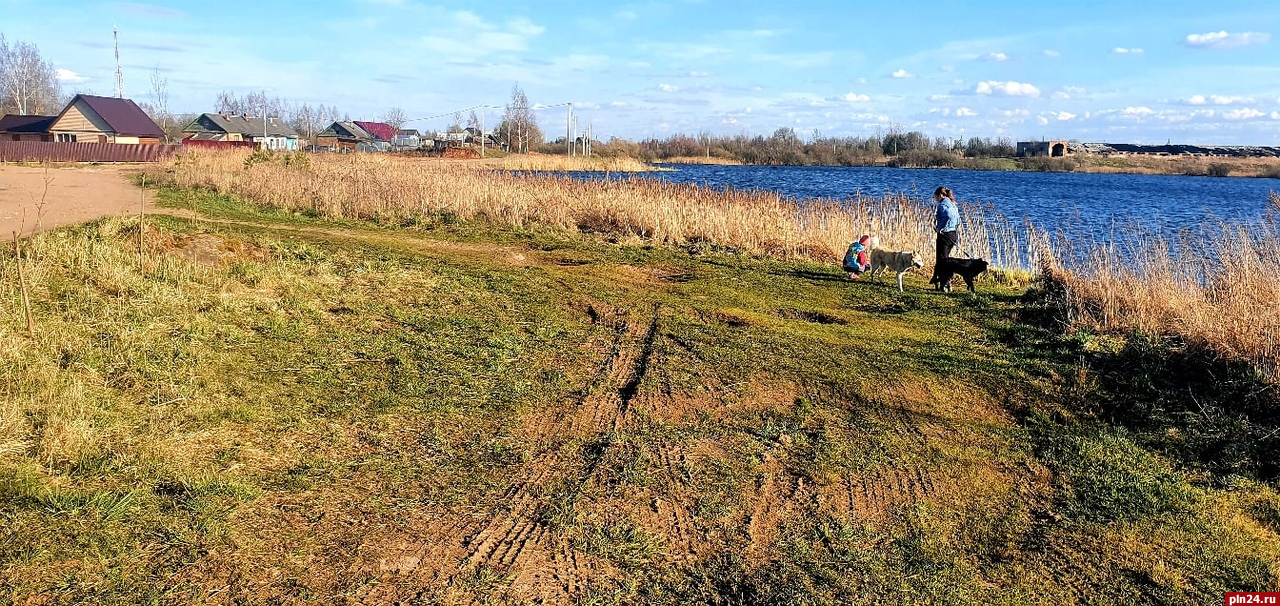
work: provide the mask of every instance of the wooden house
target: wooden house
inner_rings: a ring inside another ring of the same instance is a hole
[[[345,121],[339,121],[332,124],[317,135],[317,146],[337,152],[364,150],[362,149],[375,140],[372,135],[365,131],[353,122]]]
[[[65,142],[95,142],[125,144],[160,144],[165,136],[163,131],[136,103],[128,99],[79,94],[62,111],[49,127],[48,132],[54,141]]]
[[[278,118],[266,118],[241,115],[227,115],[216,113],[203,113],[183,128],[183,140],[212,141],[240,141],[251,142],[265,149],[285,151],[295,151],[299,149],[299,134]]]

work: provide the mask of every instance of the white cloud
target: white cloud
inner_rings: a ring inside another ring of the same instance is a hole
[[[1268,43],[1271,37],[1269,33],[1252,32],[1230,33],[1223,31],[1200,34],[1193,34],[1186,36],[1184,43],[1189,47],[1196,48],[1221,49]]]
[[[891,73],[891,78],[902,79],[913,78],[913,75],[904,69],[899,69]]]
[[[1074,98],[1078,98],[1086,94],[1087,90],[1081,87],[1071,86],[1065,86],[1053,94],[1053,98],[1059,100],[1064,100]]]
[[[1227,111],[1221,114],[1224,119],[1236,121],[1243,120],[1249,120],[1261,117],[1267,114],[1252,108],[1241,108],[1239,109]]]
[[[855,80],[855,83],[860,85],[864,85],[867,83],[867,79],[864,77],[860,77]]]
[[[1002,52],[991,52],[993,53],[988,53],[979,57],[979,60],[985,61],[1000,62],[1005,62],[1008,58],[1006,54]]]
[[[1056,120],[1061,121],[1069,121],[1075,119],[1078,115],[1068,112],[1049,112],[1049,115],[1053,116]]]
[[[1040,125],[1045,126],[1043,125],[1047,125],[1051,122],[1046,117],[1042,115],[1037,117],[1037,123]]]
[[[1194,95],[1185,100],[1188,105],[1205,105],[1209,104],[1216,105],[1227,105],[1250,104],[1256,103],[1255,99],[1251,97],[1237,96],[1211,95],[1207,97],[1203,95]]]
[[[975,93],[982,95],[994,95],[1024,97],[1038,97],[1040,93],[1039,89],[1030,84],[1011,81],[1007,82],[991,81],[979,82],[975,89]]]
[[[1127,107],[1121,112],[1127,116],[1148,116],[1156,113],[1148,107],[1144,106],[1133,107]]]
[[[699,78],[708,78],[713,76],[712,72],[698,71],[690,71],[687,75],[688,77]]]
[[[977,112],[967,107],[960,107],[955,110],[954,114],[958,117],[974,117],[978,115]]]
[[[621,108],[619,107],[624,107],[628,106],[628,103],[624,101],[613,101],[609,103],[610,107]]]
[[[1251,104],[1255,103],[1254,99],[1250,97],[1212,95],[1208,98],[1210,102],[1216,105]]]
[[[1018,108],[1019,109],[1008,110],[1004,110],[1000,113],[1006,117],[1026,117],[1030,115],[1029,110]]]
[[[867,95],[850,92],[845,94],[840,97],[841,100],[848,102],[866,102],[870,101],[870,97]]]
[[[1044,56],[1052,58],[1056,58],[1061,56],[1061,52],[1054,50],[1047,49],[1041,52]]]
[[[1112,50],[1112,53],[1117,54],[1142,54],[1144,53],[1143,49],[1139,48],[1133,48],[1117,47]]]
[[[1276,120],[1280,120],[1280,112],[1272,112],[1270,115],[1271,119]]]
[[[932,102],[944,101],[952,98],[952,95],[940,94],[932,94],[927,99]]]
[[[79,83],[84,82],[88,79],[71,70],[62,68],[58,68],[55,70],[56,78],[59,82],[74,83]]]
[[[670,84],[662,83],[657,86],[658,90],[669,93],[678,91],[679,87]]]

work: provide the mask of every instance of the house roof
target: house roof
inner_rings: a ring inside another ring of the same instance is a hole
[[[319,137],[327,137],[331,136],[341,138],[353,138],[357,140],[370,140],[374,137],[354,122],[344,121],[340,121],[333,123],[323,131],[318,134]]]
[[[182,132],[208,132],[239,133],[245,136],[254,137],[261,137],[264,133],[264,125],[262,116],[226,115],[215,113],[204,113],[184,128]],[[267,136],[294,138],[299,136],[297,132],[278,118],[268,118],[265,131]]]
[[[0,119],[0,132],[15,133],[46,133],[58,116],[26,115],[6,115]]]
[[[354,121],[354,124],[358,126],[368,133],[380,140],[385,141],[389,141],[395,137],[396,129],[387,124],[378,122]]]
[[[414,129],[401,129],[395,132],[397,136],[420,136],[421,134],[418,130]]]
[[[95,113],[104,120],[116,135],[163,138],[165,135],[162,129],[135,103],[130,99],[82,94],[78,94],[57,117],[54,123],[61,119],[71,107],[82,101]]]

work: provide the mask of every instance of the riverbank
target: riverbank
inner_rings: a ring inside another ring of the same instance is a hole
[[[1095,173],[1266,178],[1280,178],[1280,158],[1260,157],[1228,157],[1117,155],[1108,156],[1084,154],[1061,158],[969,158],[945,152],[924,152],[876,158],[868,157],[857,163],[843,166],[867,166],[909,168],[949,168],[988,171],[1075,172]],[[725,158],[690,156],[656,160],[655,164],[695,164],[737,166],[748,165],[738,160]]]
[[[26,242],[25,266],[37,330],[26,337],[18,287],[9,277],[0,284],[0,362],[9,381],[0,406],[0,595],[10,602],[488,602],[705,603],[743,595],[762,602],[848,603],[889,599],[981,603],[1034,594],[1043,602],[1211,602],[1229,590],[1267,590],[1280,580],[1280,501],[1266,440],[1224,431],[1269,393],[1237,368],[1148,341],[1063,333],[1052,291],[1030,294],[980,281],[978,295],[926,292],[923,274],[908,274],[906,290],[847,279],[833,264],[622,240],[528,222],[517,227],[435,211],[410,222],[332,217],[265,206],[205,190],[167,188],[157,195],[170,214],[149,216],[140,242],[136,216],[46,232]]]

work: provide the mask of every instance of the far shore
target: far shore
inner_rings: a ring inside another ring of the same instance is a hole
[[[974,170],[1044,172],[1077,172],[1111,174],[1136,174],[1268,178],[1280,178],[1280,158],[1268,157],[1214,157],[1192,156],[1118,155],[1074,155],[1063,158],[956,158],[929,164],[907,163],[900,157],[890,157],[854,166],[912,168],[942,168]],[[655,160],[652,164],[687,164],[741,166],[750,164],[734,159],[717,157],[685,156]]]

